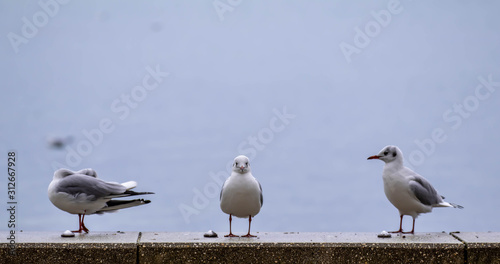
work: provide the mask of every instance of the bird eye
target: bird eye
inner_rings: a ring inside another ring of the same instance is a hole
[[[384,155],[387,155],[388,153],[388,151],[386,151],[385,150]]]
[[[238,165],[237,161],[236,163],[235,161],[235,167],[239,166]]]
[[[393,157],[396,157],[397,153],[395,151],[393,154]]]
[[[248,166],[248,162],[246,162],[246,166]]]

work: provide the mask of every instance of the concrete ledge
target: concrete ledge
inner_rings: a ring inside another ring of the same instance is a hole
[[[452,233],[452,235],[465,243],[467,255],[468,263],[493,263],[500,264],[500,233],[486,232],[488,233],[467,232],[469,233]]]
[[[70,238],[65,238],[61,237],[61,232],[24,232],[16,233],[15,247],[14,252],[6,240],[11,235],[7,232],[0,232],[1,239],[0,250],[0,259],[2,263],[18,263],[22,264],[27,263],[137,263],[137,243],[140,232],[112,233],[92,232],[88,234],[78,234],[74,237]]]
[[[414,235],[394,235],[390,238],[378,238],[376,233],[329,233],[267,232],[255,233],[258,238],[223,238],[224,232],[219,232],[219,238],[204,238],[203,233],[185,232],[124,232],[94,232],[78,235],[72,238],[61,238],[61,232],[16,232],[15,251],[11,251],[8,238],[10,234],[5,231],[0,231],[0,262],[5,263],[180,263],[329,263],[485,263],[500,263],[500,233],[463,233],[459,234],[433,233],[418,233]]]
[[[256,233],[259,238],[205,238],[199,233],[149,233],[143,233],[139,245],[139,257],[143,263],[162,263],[166,262],[203,263],[209,262],[224,263],[285,263],[346,263],[350,262],[361,263],[465,263],[465,247],[462,242],[447,234],[441,233],[424,233],[415,235],[395,236],[391,238],[378,238],[376,233]]]

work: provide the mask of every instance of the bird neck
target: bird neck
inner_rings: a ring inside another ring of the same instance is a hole
[[[386,163],[384,167],[384,170],[393,171],[397,171],[401,170],[404,166],[403,167],[403,162],[399,160],[393,160],[393,161]]]
[[[231,175],[231,176],[238,177],[250,177],[248,176],[252,174],[250,172],[246,172],[242,173],[238,171],[233,171]]]

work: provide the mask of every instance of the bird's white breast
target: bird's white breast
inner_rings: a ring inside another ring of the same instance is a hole
[[[259,213],[261,207],[260,192],[261,194],[259,184],[255,178],[249,173],[241,174],[233,173],[225,184],[222,191],[221,204],[221,208],[223,212],[239,217],[245,218],[251,215],[252,217]]]
[[[423,204],[412,194],[409,183],[409,175],[407,175],[410,171],[406,168],[400,168],[399,170],[385,166],[383,173],[384,191],[388,199],[399,211],[401,215],[410,215],[416,217],[421,213],[426,213],[431,211],[432,207]]]

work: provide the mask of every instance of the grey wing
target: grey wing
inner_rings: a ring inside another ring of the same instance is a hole
[[[261,208],[263,205],[263,195],[262,188],[260,182],[258,182],[259,184],[260,192],[260,196]]]
[[[95,199],[105,197],[114,194],[120,194],[126,191],[126,187],[116,183],[109,183],[93,177],[88,177],[88,175],[73,175],[66,177],[60,181],[57,187],[57,192],[63,192],[72,195],[76,196],[80,194],[85,194],[89,196],[91,195],[95,197]]]
[[[442,201],[441,197],[433,187],[426,179],[419,175],[415,175],[413,179],[411,180],[410,181],[410,188],[413,193],[417,198],[419,201],[426,205],[432,206],[438,204]]]
[[[220,200],[222,200],[222,196],[224,188],[229,178],[227,178],[223,184],[220,192]]]

